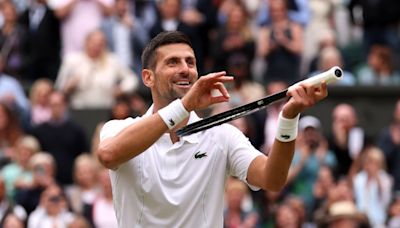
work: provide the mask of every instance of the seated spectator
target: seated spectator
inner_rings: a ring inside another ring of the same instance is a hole
[[[15,214],[13,213],[11,213],[5,216],[3,224],[2,223],[2,228],[25,228],[25,220],[24,220],[20,218]]]
[[[68,207],[67,202],[61,187],[55,184],[52,184],[44,189],[40,197],[40,204],[36,208],[30,215],[28,221],[28,227],[54,228],[55,227],[66,227],[72,222],[74,218],[74,214],[68,211]]]
[[[318,74],[328,70],[335,66],[337,66],[343,68],[342,56],[341,55],[338,49],[334,47],[327,47],[323,49],[322,49],[319,55],[318,63],[318,67],[317,71],[310,73],[310,77]],[[343,70],[343,74],[342,78],[332,85],[348,86],[352,86],[356,84],[356,81],[354,76],[352,73],[342,69]]]
[[[365,136],[364,129],[358,125],[358,117],[355,109],[352,105],[345,103],[340,103],[335,106],[332,112],[332,125],[330,134],[328,142],[329,147],[335,154],[337,161],[340,161],[336,170],[335,171],[335,175],[339,178],[346,175],[355,173],[351,169],[353,162],[358,158],[360,153],[364,146],[365,142]]]
[[[128,67],[123,65],[116,57],[107,50],[106,38],[102,31],[98,30],[92,32],[86,37],[85,48],[83,51],[69,55],[64,60],[61,66],[56,82],[56,88],[70,96],[71,103],[71,107],[76,109],[93,108],[110,108],[117,97],[127,93],[133,92],[138,85],[138,78]]]
[[[22,188],[28,186],[32,183],[32,173],[29,164],[30,158],[35,154],[40,151],[40,145],[37,139],[33,136],[25,135],[20,138],[16,143],[15,154],[11,163],[6,165],[1,171],[1,175],[3,176],[6,185],[7,195],[9,199],[14,200],[15,194],[15,188]]]
[[[48,0],[30,0],[27,9],[22,12],[19,19],[20,22],[27,31],[27,36],[28,50],[25,54],[29,60],[28,61],[28,70],[25,77],[31,82],[40,78],[47,78],[54,81],[57,75],[58,69],[60,65],[61,55],[60,21],[56,17],[53,9],[47,4]]]
[[[49,4],[54,11],[61,23],[61,38],[62,56],[64,57],[72,53],[79,51],[84,47],[85,39],[90,32],[100,28],[103,19],[111,14],[113,10],[114,0],[87,0],[83,1],[75,0],[47,0]]]
[[[352,201],[339,201],[334,203],[329,207],[327,216],[325,218],[323,223],[321,227],[340,228],[350,228],[365,227],[369,227],[369,222],[365,215],[358,210]]]
[[[298,24],[289,19],[287,9],[287,2],[284,0],[273,0],[268,1],[271,18],[271,23],[261,27],[259,32],[258,49],[258,55],[264,58],[266,63],[268,64],[266,72],[263,79],[265,83],[272,81],[280,80],[290,84],[300,79],[300,62],[303,49],[303,28]]]
[[[39,141],[43,150],[48,152],[54,157],[57,167],[63,167],[57,170],[56,177],[57,182],[62,185],[69,185],[73,183],[72,178],[74,160],[79,155],[88,151],[88,144],[85,133],[82,127],[73,121],[68,114],[68,104],[64,95],[57,91],[51,93],[49,100],[49,104],[52,112],[50,121],[36,126],[32,129],[32,133]]]
[[[303,199],[308,213],[312,210],[313,200],[312,190],[313,186],[317,180],[319,171],[322,166],[326,165],[333,169],[335,168],[338,162],[335,157],[334,153],[328,149],[327,141],[323,135],[320,122],[316,117],[310,116],[303,116],[299,122],[299,136],[297,140],[296,150],[291,167],[290,167],[287,181],[289,190],[290,193]]]
[[[250,67],[255,54],[255,38],[252,33],[249,19],[249,15],[243,3],[238,2],[238,3],[231,7],[226,23],[218,28],[217,35],[213,44],[210,52],[215,60],[214,65],[214,70],[216,71],[227,70],[227,74],[232,75],[236,77],[236,72],[228,70],[231,68],[235,69],[234,64],[238,64],[238,67],[244,67],[245,75],[240,76],[246,76],[247,80],[252,80],[250,73]]]
[[[388,172],[393,178],[394,186],[394,191],[400,192],[400,165],[399,167],[400,161],[400,98],[396,103],[393,113],[392,121],[389,126],[385,127],[381,133],[380,133],[378,141],[378,145],[383,152],[384,152],[386,163],[388,166]]]
[[[89,223],[83,216],[77,215],[76,215],[73,220],[68,226],[67,228],[92,228],[92,227]]]
[[[368,58],[367,63],[360,67],[355,73],[359,85],[374,86],[380,85],[387,86],[400,85],[400,74],[394,69],[392,52],[390,48],[384,45],[380,45],[376,44],[376,45],[371,46],[370,50],[368,54]]]
[[[0,30],[0,65],[4,66],[4,71],[5,73],[16,77],[20,79],[24,77],[25,72],[26,74],[27,59],[25,54],[27,50],[27,32],[24,27],[18,24],[18,15],[15,7],[13,1],[3,1],[1,7],[1,12],[3,16],[4,21]]]
[[[51,109],[49,105],[49,97],[54,88],[53,87],[53,83],[48,79],[42,78],[35,81],[32,85],[30,91],[31,113],[31,125],[34,126],[41,124],[50,120],[51,118]]]
[[[313,204],[312,206],[310,215],[314,214],[316,210],[322,207],[323,207],[323,205],[327,203],[331,189],[335,188],[336,187],[335,178],[334,178],[332,169],[329,166],[323,165],[319,170],[317,179],[313,187]]]
[[[388,228],[395,228],[400,227],[400,196],[399,192],[397,192],[394,197],[389,206],[388,213],[388,217],[387,224],[386,224]]]
[[[41,193],[48,187],[56,183],[54,176],[56,171],[56,165],[53,157],[49,153],[41,152],[34,155],[29,161],[29,165],[33,173],[33,177],[31,185],[18,186],[16,190],[15,202],[23,206],[29,215],[39,204],[40,198]]]
[[[226,182],[225,196],[227,204],[224,214],[224,227],[228,228],[241,227],[255,227],[258,221],[258,215],[253,211],[247,211],[243,210],[243,205],[245,200],[250,196],[248,191],[248,187],[244,183],[237,179],[231,178]]]
[[[99,180],[102,191],[100,195],[96,199],[93,204],[93,209],[92,213],[94,226],[97,228],[117,228],[118,226],[115,212],[112,199],[113,195],[112,194],[111,183],[108,169],[103,168],[99,173]]]
[[[284,204],[279,205],[275,212],[274,217],[274,226],[272,227],[278,228],[297,227],[301,227],[301,225],[302,225],[300,220],[299,215],[294,208],[287,204],[283,203]]]
[[[100,189],[98,185],[98,163],[91,155],[87,154],[82,154],[77,157],[74,164],[74,182],[75,184],[69,187],[65,190],[67,198],[71,206],[71,208],[74,213],[83,215],[89,222],[92,222],[92,210],[93,204],[96,198],[100,193]]]
[[[18,219],[24,222],[26,221],[27,217],[27,213],[23,207],[17,204],[15,204],[11,201],[7,199],[6,194],[6,188],[4,180],[1,176],[0,179],[0,227],[5,227],[5,223],[7,218],[7,216],[12,214]]]
[[[391,199],[392,187],[392,179],[384,169],[385,165],[384,154],[378,147],[368,147],[364,153],[363,166],[362,170],[355,175],[353,181],[353,185],[356,203],[357,207],[361,212],[365,212],[368,217],[370,222],[373,227],[383,227],[387,218],[387,210]]]
[[[133,2],[128,0],[115,0],[114,14],[102,22],[102,29],[106,35],[109,47],[124,64],[134,70],[137,75],[141,75],[141,54],[145,45],[149,39],[149,34],[138,18],[135,17],[132,12],[132,6]]]
[[[18,139],[24,134],[21,128],[15,112],[5,104],[0,102],[0,168],[2,168],[8,163],[9,163],[12,157],[14,148]]]

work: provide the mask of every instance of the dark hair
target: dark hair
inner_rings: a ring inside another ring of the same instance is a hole
[[[162,32],[160,33],[151,40],[150,41],[145,48],[143,52],[141,57],[143,69],[152,69],[155,67],[156,53],[157,48],[167,45],[172,44],[180,44],[180,43],[189,45],[193,50],[192,44],[190,40],[187,35],[181,32],[177,31],[171,31],[167,32]]]

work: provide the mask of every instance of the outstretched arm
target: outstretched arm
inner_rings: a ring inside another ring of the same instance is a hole
[[[249,183],[267,190],[276,191],[280,191],[283,187],[285,185],[288,173],[293,156],[295,147],[295,140],[287,142],[283,142],[277,139],[275,139],[269,156],[258,156],[250,165],[248,170],[247,179]],[[291,119],[297,118],[298,115],[307,108],[312,106],[319,101],[323,99],[327,96],[327,90],[326,83],[323,83],[319,86],[313,86],[302,83],[296,86],[293,90],[289,90],[288,95],[291,96],[290,100],[285,104],[282,110],[282,118]]]
[[[156,113],[144,118],[127,127],[115,136],[104,139],[100,143],[97,152],[100,161],[106,168],[115,169],[121,164],[129,160],[143,152],[159,139],[162,135],[170,129],[168,127],[157,111]],[[232,81],[233,77],[227,76],[225,72],[218,72],[209,74],[200,78],[181,100],[184,107],[188,112],[198,109],[204,108],[216,103],[225,102],[229,100],[229,96],[227,91],[223,84],[225,82]],[[211,90],[218,89],[221,93],[221,95],[215,97],[211,95]],[[175,126],[177,127],[181,127],[187,123],[188,117],[180,123]]]

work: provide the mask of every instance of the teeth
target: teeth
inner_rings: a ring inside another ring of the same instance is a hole
[[[187,82],[178,82],[175,84],[180,85],[188,85],[191,83]]]

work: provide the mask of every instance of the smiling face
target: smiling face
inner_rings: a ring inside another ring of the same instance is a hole
[[[189,45],[181,43],[170,44],[159,47],[156,51],[156,63],[153,69],[145,69],[143,73],[143,78],[145,85],[151,89],[154,104],[159,107],[163,107],[176,99],[183,97],[191,87],[198,77],[198,74],[196,66],[196,61],[193,49]]]

